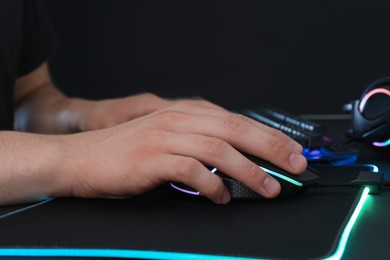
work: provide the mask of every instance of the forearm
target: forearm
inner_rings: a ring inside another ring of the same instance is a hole
[[[55,87],[49,73],[47,63],[43,63],[30,73],[17,79],[14,89],[15,105],[15,129],[21,131],[56,134],[71,133],[80,131],[80,120],[79,105],[87,102],[80,99],[67,98],[60,90]]]
[[[57,136],[41,135],[25,133],[2,131],[0,135],[0,205],[20,203],[39,200],[45,197],[56,196],[66,196],[71,194],[69,181],[70,177],[63,173],[66,168],[64,157],[63,146],[58,140]]]

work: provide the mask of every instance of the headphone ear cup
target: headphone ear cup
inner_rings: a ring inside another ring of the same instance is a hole
[[[352,129],[353,137],[364,139],[372,149],[381,154],[386,156],[390,156],[390,77],[386,77],[375,81],[366,88],[362,94],[360,99],[352,101]]]
[[[368,85],[364,90],[361,95],[360,100],[362,100],[367,93],[374,89],[381,87],[390,87],[390,76],[388,76],[376,80]]]
[[[381,116],[387,113],[390,113],[390,104],[389,106],[390,98],[390,76],[388,77],[381,78],[373,82],[367,86],[361,95],[358,107],[361,114],[368,119],[373,119]]]

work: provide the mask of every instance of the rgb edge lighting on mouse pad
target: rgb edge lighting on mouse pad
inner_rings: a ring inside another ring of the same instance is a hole
[[[2,232],[0,256],[79,257],[103,257],[149,259],[255,259],[287,257],[280,253],[292,254],[282,241],[271,250],[267,249],[267,244],[258,252],[259,243],[268,243],[257,237],[255,244],[252,234],[262,232],[265,236],[278,226],[266,219],[262,219],[262,215],[273,212],[269,217],[277,222],[285,218],[284,209],[289,203],[295,206],[297,211],[314,218],[320,219],[326,212],[341,211],[338,222],[325,227],[327,231],[333,225],[333,230],[328,237],[325,233],[317,245],[323,248],[307,253],[298,248],[296,252],[300,258],[324,258],[337,259],[343,252],[350,232],[367,196],[368,189],[363,192],[351,194],[347,200],[332,196],[335,200],[349,201],[354,214],[349,208],[330,208],[310,207],[314,212],[308,211],[308,205],[301,200],[297,200],[286,203],[281,202],[279,206],[273,203],[257,207],[255,203],[233,203],[228,207],[220,207],[203,200],[185,200],[174,197],[146,204],[138,199],[126,201],[74,200],[66,200],[56,199],[37,208],[25,215],[15,215],[10,218],[0,221]],[[222,227],[236,223],[239,219],[243,220],[239,229],[232,227],[222,231]],[[267,227],[248,225],[255,221],[268,223]],[[327,195],[315,200],[323,204],[322,198],[329,202]],[[290,216],[292,223],[303,216]],[[308,234],[308,247],[316,247],[310,244],[312,234]],[[292,238],[286,237],[291,245]],[[339,230],[344,230],[341,236]],[[335,248],[334,241],[338,242]],[[230,244],[228,248],[224,243]],[[349,219],[348,223],[343,221]],[[145,221],[143,226],[141,220]]]
[[[266,259],[264,258],[244,257],[234,256],[214,255],[187,253],[144,250],[117,249],[71,248],[16,248],[0,248],[0,256],[45,257],[85,257],[90,258],[94,257],[103,258],[114,258],[143,259],[158,259],[162,260],[167,259],[175,259],[179,260],[190,259],[195,259],[199,260],[203,259],[216,260],[239,260]],[[332,260],[335,259],[340,259],[344,252],[351,230],[359,215],[367,198],[369,191],[366,187],[362,192],[358,202],[354,205],[355,207],[347,222],[339,239],[339,242],[333,254],[322,259]]]

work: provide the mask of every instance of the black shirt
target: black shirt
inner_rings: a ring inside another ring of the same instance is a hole
[[[31,72],[49,58],[57,48],[58,44],[48,19],[42,0],[0,0],[0,130],[9,130],[13,128],[13,116],[14,112],[13,99],[13,90],[16,78]]]

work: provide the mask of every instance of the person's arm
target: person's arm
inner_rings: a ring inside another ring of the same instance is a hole
[[[72,185],[64,181],[70,176],[63,176],[62,173],[66,166],[63,162],[62,154],[58,140],[49,135],[42,135],[12,131],[0,131],[0,205],[15,204],[40,200],[48,196],[67,196],[71,195],[70,189]],[[56,167],[63,167],[62,172]]]
[[[57,133],[55,134],[70,133],[99,129],[117,125],[179,102],[191,103],[199,106],[220,109],[224,109],[205,100],[197,99],[184,99],[172,100],[164,99],[150,93],[144,93],[121,98],[100,100],[96,101],[77,98],[71,98],[67,97],[58,89],[54,85],[51,79],[47,63],[43,64],[30,73],[18,79],[15,88],[15,101],[16,105],[15,120],[15,130],[42,133]]]
[[[45,135],[15,132],[0,132],[0,205],[27,202],[50,196],[58,197],[71,196],[86,198],[112,197],[121,198],[141,194],[168,181],[182,182],[196,189],[216,203],[227,203],[230,199],[230,195],[220,178],[208,170],[204,165],[213,165],[228,175],[240,181],[259,194],[267,198],[275,197],[281,190],[278,182],[241,154],[238,150],[261,157],[297,175],[306,168],[306,161],[300,153],[301,147],[289,138],[277,131],[256,123],[245,117],[217,109],[201,107],[193,104],[178,103],[169,107],[116,126],[99,130],[67,135]]]
[[[145,108],[141,110],[144,115],[114,126],[94,131],[63,135],[49,135],[15,132],[0,132],[0,205],[30,201],[49,196],[59,197],[66,196],[73,196],[85,198],[112,197],[122,198],[140,194],[168,181],[182,182],[196,189],[216,203],[227,203],[230,199],[230,194],[219,177],[209,171],[205,165],[212,165],[228,175],[240,181],[254,191],[267,198],[274,198],[280,191],[280,184],[238,151],[246,152],[262,158],[294,174],[299,174],[306,168],[307,162],[301,153],[302,147],[286,135],[241,115],[234,114],[206,101],[186,101],[170,102],[161,100],[168,103],[152,112]],[[19,112],[31,113],[32,117],[26,121],[28,127],[59,132],[73,123],[67,116],[62,117],[62,113],[68,109],[66,97],[56,90],[44,80],[36,76],[42,72],[42,66],[17,81],[16,101],[19,105]],[[77,116],[89,113],[102,104],[107,108],[117,103],[109,101],[109,106],[103,101],[88,105],[84,104],[70,113]],[[95,117],[92,122],[100,122]]]
[[[14,90],[15,112],[15,121],[14,125],[16,130],[32,132],[51,133],[61,133],[72,132],[73,128],[71,119],[67,113],[71,100],[65,97],[63,93],[54,87],[49,73],[47,64],[44,63],[33,71],[17,79]]]

